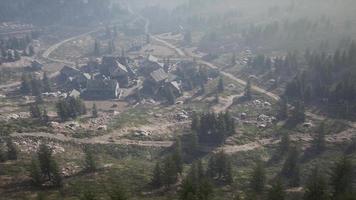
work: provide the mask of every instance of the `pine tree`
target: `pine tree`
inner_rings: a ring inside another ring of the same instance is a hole
[[[49,116],[48,115],[47,109],[43,109],[43,112],[41,117],[41,121],[45,124],[47,124],[50,120]]]
[[[57,163],[53,158],[50,163],[50,172],[52,176],[51,181],[55,187],[61,187],[63,183],[63,181],[59,167]]]
[[[52,151],[47,145],[43,144],[41,144],[37,153],[41,170],[42,174],[48,178],[48,180],[51,180],[51,163],[53,158],[52,157]]]
[[[21,80],[21,84],[20,89],[21,93],[27,95],[25,94],[29,94],[31,91],[31,81],[29,76],[25,74],[22,74]]]
[[[33,56],[35,54],[35,50],[33,46],[31,44],[29,47],[29,56]]]
[[[247,82],[244,92],[246,92],[244,94],[245,98],[247,98],[249,100],[253,99],[252,98],[251,84],[251,80],[249,79]]]
[[[8,139],[6,143],[7,149],[7,156],[8,160],[17,160],[18,155],[18,151],[16,146],[12,140],[10,139]]]
[[[283,132],[282,135],[281,140],[279,146],[280,155],[282,156],[289,151],[290,147],[290,137],[288,132]]]
[[[157,162],[153,172],[153,176],[151,181],[151,185],[156,188],[160,188],[162,185],[162,170],[160,165],[159,162]]]
[[[170,105],[174,105],[176,102],[176,97],[171,88],[169,86],[166,93],[168,94],[166,94],[168,102]]]
[[[286,100],[282,98],[281,98],[278,103],[278,112],[277,117],[279,120],[283,120],[287,119],[288,115],[288,105]]]
[[[282,184],[281,181],[277,180],[276,182],[272,184],[272,187],[273,188],[269,189],[268,193],[267,200],[285,200],[286,198],[286,194],[285,192]]]
[[[315,151],[319,153],[325,150],[326,143],[325,138],[325,122],[322,122],[318,128],[317,133],[318,134],[314,137],[313,142],[313,147]]]
[[[315,168],[312,173],[305,187],[305,192],[303,198],[303,200],[330,200],[328,190],[327,183],[325,178],[319,170],[318,168]]]
[[[353,181],[355,176],[354,173],[354,167],[350,159],[346,157],[344,157],[338,161],[332,171],[331,182],[332,191],[332,195],[333,199],[338,200],[342,200],[344,196],[345,197],[348,196],[352,196],[353,192]]]
[[[94,54],[95,56],[99,56],[100,54],[100,42],[97,40],[95,40],[94,45]]]
[[[178,176],[178,170],[176,166],[177,166],[175,161],[172,156],[167,156],[163,163],[163,174],[162,178],[163,182],[164,183],[166,187],[168,187],[173,184],[176,183]]]
[[[20,53],[16,50],[14,52],[14,60],[17,61],[21,59]]]
[[[224,81],[222,77],[220,77],[218,84],[217,90],[220,94],[221,93],[224,91]]]
[[[42,115],[41,111],[38,105],[39,104],[31,104],[30,107],[30,114],[32,118],[40,119]]]
[[[91,150],[87,148],[86,148],[84,152],[85,152],[85,170],[89,172],[95,172],[97,169],[97,164],[93,154],[92,150]]]
[[[92,116],[93,118],[97,118],[98,116],[98,111],[95,103],[94,102],[92,109]]]
[[[258,161],[252,173],[251,179],[251,183],[250,181],[252,191],[256,194],[262,194],[264,190],[265,186],[266,178],[266,173],[263,165],[261,161]]]
[[[299,165],[299,153],[297,148],[295,147],[294,147],[289,150],[288,156],[283,166],[281,173],[283,176],[289,180],[289,185],[293,187],[299,186],[300,182]]]
[[[43,91],[46,92],[52,92],[51,85],[50,81],[47,75],[47,72],[44,72],[42,81],[43,87]]]
[[[125,188],[121,184],[115,183],[117,184],[114,184],[110,190],[109,194],[110,200],[128,200],[129,198]]]
[[[41,171],[39,162],[37,158],[32,158],[31,164],[30,167],[30,176],[32,180],[32,183],[36,186],[40,186],[42,182]]]
[[[0,146],[0,162],[5,162],[7,158],[6,154],[3,148]]]
[[[174,151],[172,156],[175,162],[177,171],[178,173],[182,173],[183,169],[183,163],[182,146],[181,141],[180,139],[176,139],[174,147]]]

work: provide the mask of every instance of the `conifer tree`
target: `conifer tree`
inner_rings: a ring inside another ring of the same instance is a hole
[[[303,200],[328,200],[330,199],[328,189],[327,182],[325,178],[318,168],[315,168],[309,178],[305,187],[305,192],[303,198]]]
[[[94,102],[92,109],[92,116],[93,118],[97,118],[98,116],[98,111],[95,103]]]
[[[222,77],[220,77],[219,80],[217,90],[220,94],[221,93],[224,91],[224,81]]]
[[[38,159],[34,157],[31,162],[30,169],[30,174],[32,181],[32,183],[36,186],[40,186],[42,182],[41,173],[41,171]]]
[[[341,200],[345,197],[350,196],[352,196],[353,192],[353,181],[355,176],[354,173],[354,167],[350,159],[346,157],[344,157],[338,161],[332,171],[331,182],[332,191],[332,195],[333,199],[337,200]]]
[[[89,148],[85,148],[84,152],[85,154],[85,170],[89,172],[93,172],[97,170],[97,164],[95,159],[94,156],[93,152]]]
[[[286,194],[285,192],[282,184],[281,181],[277,180],[277,181],[273,183],[271,189],[269,189],[267,197],[267,200],[285,200],[286,198]]]
[[[7,158],[10,160],[17,160],[18,155],[18,151],[16,146],[14,142],[10,139],[8,139],[6,143],[7,149]]]
[[[266,178],[266,173],[263,165],[261,161],[258,161],[252,173],[251,180],[250,185],[251,183],[251,190],[256,194],[262,194],[264,190],[265,186]]]
[[[244,93],[245,98],[247,98],[249,100],[253,99],[252,98],[251,84],[251,80],[249,79],[246,84],[245,90]]]
[[[52,92],[51,85],[49,78],[47,75],[47,72],[44,72],[42,81],[43,87],[43,91],[46,92]]]
[[[326,143],[325,138],[325,122],[322,122],[318,128],[316,132],[317,133],[313,140],[313,146],[315,151],[319,153],[325,150]]]
[[[162,170],[160,165],[159,162],[157,162],[154,169],[153,174],[152,180],[151,181],[151,185],[156,188],[160,188],[162,185]]]

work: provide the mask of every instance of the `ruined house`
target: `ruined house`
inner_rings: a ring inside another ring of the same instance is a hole
[[[80,90],[86,87],[87,81],[91,78],[90,74],[81,72],[81,71],[73,67],[65,66],[61,69],[60,73],[59,77],[58,77],[61,84],[61,85],[65,85],[66,88],[70,90],[75,89]]]
[[[42,70],[44,65],[38,61],[36,60],[35,60],[31,62],[31,65],[27,66],[25,69],[28,71],[40,71]]]
[[[154,71],[150,73],[149,77],[145,80],[143,87],[144,94],[145,93],[151,95],[158,99],[163,97],[163,99],[166,95],[167,90],[169,89],[174,93],[176,97],[180,96],[182,92],[181,93],[180,85],[176,80],[176,76],[167,73],[161,68],[159,69]]]
[[[111,78],[112,79],[116,79],[122,86],[126,86],[129,84],[129,80],[130,76],[132,73],[130,73],[131,71],[128,66],[121,63],[118,61],[120,60],[113,56],[107,56],[103,57],[101,66],[100,67],[100,72],[101,74]],[[127,63],[126,59],[121,59],[123,63]]]
[[[164,64],[160,62],[159,63],[159,59],[151,55],[148,56],[142,61],[141,61],[139,70],[138,71],[141,75],[146,76],[153,72],[154,71],[160,69],[164,67]]]
[[[84,89],[81,96],[86,99],[114,99],[119,97],[120,92],[119,83],[115,80],[95,80],[89,79],[91,80],[88,80],[86,89]]]

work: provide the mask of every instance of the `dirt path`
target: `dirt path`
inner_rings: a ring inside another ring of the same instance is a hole
[[[218,113],[226,111],[233,105],[235,97],[236,98],[238,98],[244,95],[242,94],[238,94],[240,95],[231,95],[226,98],[219,98],[219,104],[216,105],[211,108],[212,111],[216,113]]]
[[[131,145],[147,147],[169,147],[174,143],[171,141],[143,141],[124,139],[116,140],[112,141],[104,140],[98,140],[98,138],[76,138],[68,137],[64,135],[60,134],[53,134],[41,132],[37,133],[15,133],[10,135],[11,137],[16,138],[28,137],[39,138],[44,138],[58,141],[63,142],[72,142],[76,144],[110,144],[127,145]]]

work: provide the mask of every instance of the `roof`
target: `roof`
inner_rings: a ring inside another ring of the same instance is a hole
[[[166,80],[168,78],[168,74],[162,69],[159,69],[154,71],[150,74],[150,76],[155,82],[160,82]]]
[[[68,76],[73,76],[77,75],[81,73],[80,70],[77,69],[73,67],[65,66],[60,70],[60,73],[65,75]]]
[[[164,65],[164,64],[158,61],[160,60],[156,57],[152,55],[148,55],[147,60],[146,61],[157,64],[161,67],[165,66]]]
[[[74,97],[75,98],[79,97],[81,93],[77,90],[73,89],[68,95],[70,97]]]
[[[118,87],[118,82],[115,80],[88,80],[87,85],[87,89],[88,91],[99,90],[111,90],[115,91]]]
[[[177,81],[172,81],[174,82],[169,82],[169,84],[179,91],[180,91],[180,89],[179,85]]]

